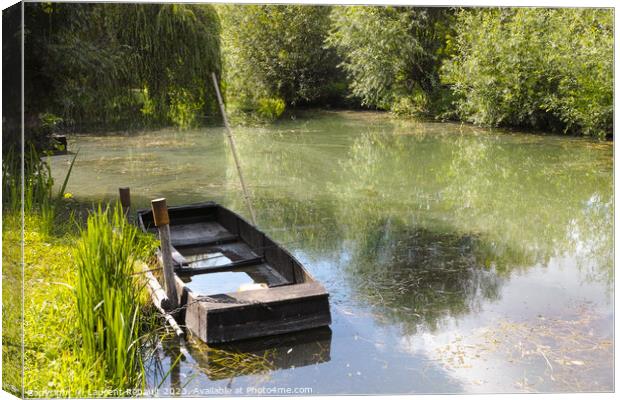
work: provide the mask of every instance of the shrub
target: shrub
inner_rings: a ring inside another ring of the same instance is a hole
[[[222,21],[222,34],[224,69],[224,74],[227,85],[226,94],[231,102],[242,104],[257,103],[260,98],[281,98],[287,105],[314,104],[323,102],[330,94],[329,89],[331,84],[343,79],[337,68],[338,60],[333,50],[324,48],[324,41],[328,31],[330,22],[329,16],[331,8],[323,6],[291,5],[228,5],[217,7]]]
[[[283,99],[279,98],[260,98],[258,104],[257,113],[263,118],[270,120],[274,120],[280,117],[285,109],[285,103]]]
[[[460,117],[471,122],[487,125],[510,125],[569,132],[580,131],[585,134],[603,136],[612,130],[613,84],[613,12],[609,10],[585,9],[468,9],[459,12],[456,25],[457,35],[453,45],[455,56],[443,65],[442,80],[451,86],[457,98],[455,104]]]
[[[336,49],[343,61],[340,65],[349,76],[351,93],[360,99],[362,104],[403,114],[434,113],[433,95],[439,88],[439,69],[442,60],[446,55],[446,38],[451,30],[452,11],[444,8],[382,7],[357,6],[355,7],[335,7],[331,15],[332,27],[326,41],[327,47]]]

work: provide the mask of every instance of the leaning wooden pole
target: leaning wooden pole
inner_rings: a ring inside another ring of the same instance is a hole
[[[170,234],[168,208],[167,207],[165,198],[160,198],[151,201],[154,222],[158,229],[159,233],[164,275],[164,286],[171,310],[178,309],[178,299],[176,287],[173,261],[172,256],[172,250]]]
[[[165,292],[153,274],[149,271],[147,266],[143,264],[142,269],[146,283],[147,288],[155,306],[159,312],[163,315],[167,323],[171,326],[175,333],[180,338],[184,338],[185,334],[174,318],[164,310],[168,307],[169,301]]]
[[[234,160],[242,189],[244,198],[251,215],[252,222],[256,227],[256,219],[255,214],[244,180],[234,138],[229,124],[227,118],[217,79],[216,74],[212,73],[213,82],[219,106],[223,119]]]

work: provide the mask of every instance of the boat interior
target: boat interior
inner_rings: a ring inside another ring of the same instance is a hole
[[[256,290],[313,281],[311,277],[293,256],[237,214],[215,203],[210,202],[193,205],[169,208],[170,232],[175,273],[183,280],[188,288],[198,295],[210,295],[248,290]],[[138,212],[139,223],[145,231],[157,233],[151,210],[143,210]]]

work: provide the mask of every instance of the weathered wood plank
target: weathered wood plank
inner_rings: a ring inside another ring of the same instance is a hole
[[[217,222],[199,222],[183,225],[172,225],[170,226],[172,245],[177,247],[209,244],[214,243],[222,243],[233,240],[238,240],[237,236],[232,234]]]
[[[238,223],[239,235],[242,240],[249,245],[254,252],[260,256],[264,255],[264,234],[257,229],[252,225],[243,219],[239,218]]]
[[[264,244],[264,254],[266,262],[268,263],[290,282],[295,284],[295,276],[293,268],[293,264],[289,254],[285,252],[282,248],[269,238],[265,237],[263,242]]]
[[[332,322],[329,308],[328,295],[322,286],[315,282],[305,284],[291,285],[267,289],[257,290],[205,297],[190,293],[185,321],[188,328],[202,340],[208,343],[223,343],[237,340],[309,329],[328,325]]]
[[[239,219],[237,215],[231,211],[223,207],[218,207],[216,213],[216,218],[219,223],[224,227],[232,234],[237,235],[239,234],[238,221]]]
[[[188,262],[182,254],[178,252],[179,251],[175,248],[173,246],[171,250],[172,254],[172,258],[175,264],[176,264],[180,266],[185,266],[189,264]]]
[[[332,322],[329,313],[323,313],[301,314],[293,317],[285,318],[279,318],[258,320],[236,324],[221,325],[212,323],[210,313],[207,313],[207,325],[206,342],[211,344],[214,343],[223,343],[235,341],[240,339],[274,335],[326,326]]]
[[[206,318],[206,314],[200,302],[199,303],[192,292],[188,293],[185,314],[185,325],[190,332],[198,337],[201,341],[207,342]]]
[[[289,285],[272,288],[268,290],[255,290],[215,295],[203,299],[204,303],[209,309],[218,310],[223,310],[227,308],[244,307],[256,303],[266,303],[291,300],[307,297],[323,296],[327,296],[328,294],[324,287],[318,282],[311,282],[302,284]]]
[[[294,272],[294,282],[297,283],[302,283],[309,282],[313,281],[312,277],[308,274],[304,268],[295,260],[293,260],[293,268],[292,268]]]

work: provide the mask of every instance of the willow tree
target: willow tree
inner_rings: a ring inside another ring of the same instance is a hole
[[[446,55],[446,41],[451,31],[452,11],[445,8],[383,7],[354,6],[356,7],[335,7],[331,15],[332,25],[327,41],[328,47],[336,49],[344,61],[340,64],[349,77],[352,94],[360,98],[362,104],[388,110],[410,113],[423,113],[436,112],[440,89],[439,70],[442,61]]]
[[[257,102],[261,98],[280,98],[288,105],[296,105],[326,103],[338,96],[338,87],[342,79],[337,69],[338,60],[334,51],[323,47],[328,32],[330,7],[298,5],[227,5],[217,7],[222,19],[223,50],[228,98],[234,102],[250,104]]]
[[[199,118],[213,112],[215,103],[210,73],[220,71],[219,18],[210,5],[147,4],[97,4],[27,3],[26,8],[26,40],[25,44],[27,113],[35,120],[43,115],[56,114],[67,124],[73,124],[82,128],[108,129],[112,124],[121,127],[143,123],[173,124],[186,126],[200,122]]]
[[[215,111],[216,105],[211,76],[212,71],[220,76],[220,29],[219,18],[211,5],[154,4],[113,5],[119,41],[132,49],[132,73],[142,92],[145,102],[143,112],[161,122],[171,121],[182,126],[192,125],[200,118]]]
[[[103,18],[101,6],[89,4],[25,3],[24,8],[25,29],[24,56],[25,114],[29,133],[35,132],[40,124],[45,125],[45,115],[54,114],[61,116],[68,125],[81,124],[89,121],[94,123],[111,122],[120,117],[113,104],[124,104],[129,86],[126,60],[128,53],[116,40],[112,31]]]
[[[457,96],[456,104],[461,118],[478,124],[517,126],[602,136],[613,134],[613,9],[567,9],[507,8],[502,9],[467,9],[459,12],[456,27],[457,35],[453,45],[455,54],[444,67],[443,78],[453,89]]]

